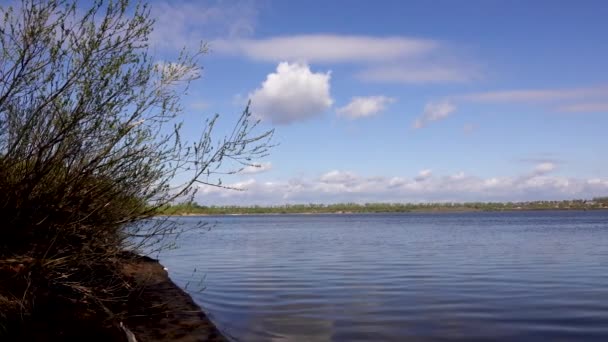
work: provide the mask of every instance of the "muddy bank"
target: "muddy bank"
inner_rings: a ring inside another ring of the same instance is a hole
[[[0,259],[0,341],[134,341],[128,339],[129,334],[139,342],[152,341],[176,341],[181,342],[204,341],[227,341],[191,297],[172,282],[167,273],[157,260],[128,253],[124,253],[117,264],[121,265],[123,274],[131,289],[127,297],[117,298],[115,302],[106,303],[104,307],[112,309],[102,312],[83,301],[74,300],[61,291],[24,280],[29,278],[31,266],[22,260],[17,264]],[[33,311],[29,312],[19,309],[19,297],[31,291],[36,293]]]
[[[156,260],[146,257],[136,257],[124,264],[124,270],[142,290],[139,295],[142,305],[131,313],[129,318],[125,320],[125,324],[134,334],[138,341],[175,341],[182,342],[205,341],[227,341],[224,337],[189,295],[172,282],[164,268]]]

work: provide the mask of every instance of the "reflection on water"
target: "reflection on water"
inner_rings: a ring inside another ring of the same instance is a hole
[[[481,339],[504,340],[608,340],[608,212],[548,212],[364,215],[318,215],[205,217],[218,224],[206,234],[186,234],[179,240],[177,249],[163,253],[160,257],[175,281],[188,290],[222,330],[240,341],[285,341],[428,340],[437,339],[468,340]],[[202,218],[175,218],[186,224],[197,222]],[[204,291],[196,291],[203,275]]]

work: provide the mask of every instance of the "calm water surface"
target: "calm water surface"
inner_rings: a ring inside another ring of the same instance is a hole
[[[171,277],[189,292],[226,334],[239,341],[307,341],[502,340],[597,340],[608,341],[608,212],[533,212],[499,213],[244,216],[175,218],[187,226],[203,220],[218,224],[205,234],[187,234],[179,240],[177,249],[161,254],[160,259],[170,270]]]

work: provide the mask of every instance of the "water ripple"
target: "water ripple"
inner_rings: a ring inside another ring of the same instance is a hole
[[[219,327],[235,339],[243,341],[296,341],[511,340],[608,340],[608,219],[608,212],[519,212],[509,213],[413,214],[389,215],[308,215],[216,217],[210,219],[218,224],[204,235],[184,235],[176,248],[161,255],[161,261],[169,268],[172,278],[191,293],[194,299],[206,309]],[[186,224],[198,222],[201,218],[176,218]]]

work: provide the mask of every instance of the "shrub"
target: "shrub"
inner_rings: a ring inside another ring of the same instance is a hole
[[[180,98],[188,84],[199,77],[198,57],[207,50],[203,47],[191,55],[184,51],[175,62],[157,62],[148,52],[148,38],[153,26],[148,6],[144,4],[131,5],[128,0],[97,1],[86,9],[78,8],[78,1],[44,0],[24,0],[16,7],[0,7],[2,22],[0,29],[0,208],[0,275],[10,273],[10,277],[26,289],[24,294],[18,294],[21,313],[28,313],[37,294],[55,291],[100,310],[115,297],[127,293],[128,286],[116,271],[122,251],[130,246],[132,235],[136,235],[141,243],[158,242],[162,237],[176,231],[170,222],[159,220],[151,227],[148,220],[161,208],[174,201],[191,199],[200,183],[209,186],[222,186],[214,174],[235,172],[267,153],[273,131],[256,133],[257,121],[252,120],[249,108],[245,109],[229,135],[217,141],[212,135],[218,115],[202,123],[200,140],[185,142],[180,135],[181,124],[177,120],[182,110]],[[0,306],[4,304],[13,292],[2,288],[0,292]],[[184,181],[176,184],[176,174]]]

